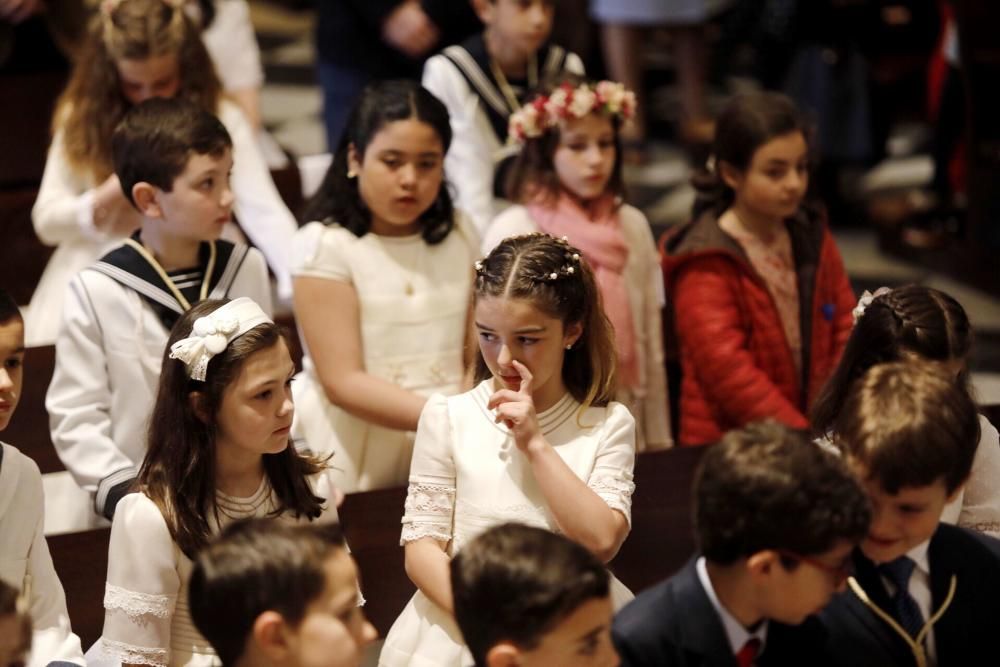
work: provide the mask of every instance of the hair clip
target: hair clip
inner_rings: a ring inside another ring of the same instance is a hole
[[[867,309],[875,299],[890,292],[890,288],[884,286],[876,289],[874,293],[867,290],[863,292],[856,306],[852,311],[853,324],[857,324]]]

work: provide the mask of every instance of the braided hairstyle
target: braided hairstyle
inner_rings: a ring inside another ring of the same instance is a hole
[[[959,381],[965,390],[969,391],[967,374],[964,365],[972,345],[972,331],[966,312],[954,298],[941,291],[921,285],[906,285],[889,291],[874,298],[857,320],[838,365],[818,396],[811,413],[813,426],[820,433],[827,433],[832,427],[846,399],[851,385],[869,369],[877,364],[912,359],[942,362],[961,362]]]
[[[582,258],[582,253],[563,239],[540,233],[508,237],[494,248],[486,258],[476,262],[475,299],[494,297],[525,300],[547,315],[561,321],[565,327],[580,322],[584,331],[571,350],[567,351],[563,361],[562,378],[569,393],[585,407],[604,406],[614,399],[616,358],[612,328],[604,313],[593,273]],[[492,374],[481,354],[477,356],[475,377],[477,382],[490,378]]]

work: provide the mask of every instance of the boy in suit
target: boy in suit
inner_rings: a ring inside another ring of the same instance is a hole
[[[822,664],[824,658],[816,649],[820,628],[810,616],[821,609],[848,578],[851,551],[867,530],[870,512],[864,492],[838,456],[813,444],[804,434],[769,420],[731,432],[705,453],[694,483],[695,521],[700,554],[673,577],[640,594],[616,616],[612,633],[624,666],[672,667],[748,667],[752,665]]]
[[[857,380],[834,425],[834,441],[872,500],[873,518],[869,532],[854,555],[855,576],[849,580],[849,589],[834,600],[819,618],[827,629],[830,653],[842,666],[895,665],[907,666],[983,664],[984,656],[996,655],[997,612],[1000,607],[1000,541],[940,522],[942,510],[960,491],[970,473],[980,434],[976,406],[952,368],[939,364],[896,362],[875,366]]]

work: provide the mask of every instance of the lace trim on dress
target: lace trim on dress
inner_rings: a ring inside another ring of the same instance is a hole
[[[408,488],[404,507],[406,516],[412,513],[422,513],[435,514],[443,516],[451,516],[454,506],[456,490],[454,486],[425,483],[411,483]]]
[[[406,543],[416,541],[423,538],[429,537],[442,542],[449,542],[452,538],[447,525],[423,524],[405,524],[403,527],[400,540],[400,545],[404,547]]]
[[[623,512],[627,519],[631,524],[631,499],[636,485],[630,479],[608,476],[602,476],[588,480],[588,487],[592,490],[613,509],[617,509]]]
[[[960,521],[959,525],[964,528],[987,534],[995,534],[1000,533],[1000,521],[981,521],[968,523],[964,523]]]
[[[141,623],[143,616],[153,616],[163,619],[169,618],[171,614],[171,596],[167,595],[140,593],[106,583],[105,594],[103,602],[105,609],[123,611],[134,623]]]
[[[117,641],[102,637],[100,641],[102,652],[124,664],[130,664],[151,665],[155,667],[167,667],[168,650],[164,648],[154,648],[142,647]]]

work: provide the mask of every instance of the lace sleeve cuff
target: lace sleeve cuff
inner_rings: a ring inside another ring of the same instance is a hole
[[[401,537],[401,545],[426,537],[430,537],[445,542],[451,541],[452,521],[455,499],[455,490],[454,486],[424,483],[410,483],[405,504],[405,512],[402,520],[403,526]]]
[[[133,623],[141,623],[144,616],[153,616],[160,619],[169,619],[172,613],[172,596],[140,593],[126,589],[107,583],[105,591],[104,604],[105,609],[111,611],[122,611]]]
[[[630,476],[626,477],[601,476],[589,480],[588,487],[593,491],[611,508],[622,512],[631,527],[631,499],[635,486]]]
[[[168,650],[164,648],[156,648],[142,647],[101,637],[101,649],[104,654],[115,659],[122,664],[131,664],[150,665],[154,667],[168,667]]]

